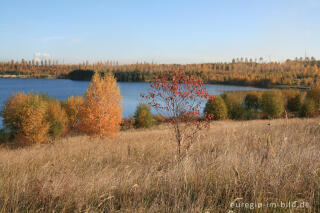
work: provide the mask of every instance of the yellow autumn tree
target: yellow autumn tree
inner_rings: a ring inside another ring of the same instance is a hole
[[[64,107],[68,116],[69,122],[69,126],[70,124],[71,129],[74,129],[77,125],[79,122],[79,115],[80,109],[84,102],[83,98],[79,96],[76,97],[72,96],[68,98],[64,105]]]
[[[5,126],[16,139],[22,142],[27,143],[38,143],[45,142],[48,138],[49,123],[46,121],[47,104],[40,95],[36,94],[28,93],[29,94],[21,93],[16,93],[8,98],[8,99],[5,103],[3,111],[3,122]]]
[[[116,80],[112,74],[108,74],[102,77],[97,73],[95,73],[84,96],[84,103],[80,109],[79,126],[78,125],[79,131],[83,132],[89,135],[102,137],[109,136],[115,136],[120,129],[121,117],[121,103],[122,99],[120,95],[120,89],[117,84]]]

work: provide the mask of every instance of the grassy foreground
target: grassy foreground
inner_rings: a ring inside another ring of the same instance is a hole
[[[178,165],[174,156],[176,150],[167,126],[159,126],[149,130],[134,130],[122,131],[116,138],[102,140],[79,136],[65,138],[55,143],[18,149],[0,148],[0,212],[7,212],[78,212],[185,212],[227,212],[231,210],[238,212],[251,211],[244,203],[256,203],[255,212],[287,212],[298,209],[279,206],[281,202],[285,203],[297,201],[297,203],[308,202],[309,208],[299,209],[308,212],[317,212],[320,208],[320,121],[316,119],[292,119],[288,120],[265,120],[238,122],[227,121],[223,122],[213,122],[210,129],[204,131],[199,141],[190,150],[188,156]],[[258,208],[259,203],[266,205],[273,203],[277,204],[277,208],[273,206]],[[233,208],[229,207],[233,201],[241,206]]]

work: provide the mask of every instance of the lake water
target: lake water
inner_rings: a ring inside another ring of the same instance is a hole
[[[2,107],[7,98],[14,93],[24,91],[25,93],[32,92],[38,92],[45,93],[58,99],[62,100],[66,100],[70,96],[74,95],[75,96],[84,94],[88,86],[89,82],[85,81],[75,81],[63,79],[8,79],[0,78],[0,107],[2,110]],[[122,107],[123,105],[123,114],[122,112],[124,118],[128,117],[133,116],[135,110],[137,105],[141,102],[143,102],[143,100],[140,96],[141,93],[146,93],[149,87],[149,83],[125,82],[118,82],[121,90],[121,94],[123,98]],[[225,91],[244,90],[253,90],[257,88],[236,86],[216,85],[209,85],[205,85],[205,86],[210,94],[219,95]],[[0,129],[2,126],[2,119],[0,116]]]

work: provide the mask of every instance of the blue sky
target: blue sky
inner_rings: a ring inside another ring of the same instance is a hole
[[[116,0],[112,1],[104,0],[0,0],[0,60],[23,59],[31,60],[35,53],[49,53],[52,58],[71,63],[76,63],[86,60],[93,61],[104,60],[117,60],[121,63],[134,63],[138,61],[143,61],[163,63],[193,63],[223,61],[229,61],[233,58],[242,57],[257,58],[261,56],[268,60],[282,60],[306,55],[320,58],[320,0],[314,0],[185,0],[135,0]]]

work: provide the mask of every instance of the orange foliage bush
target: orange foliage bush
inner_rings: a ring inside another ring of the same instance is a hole
[[[24,93],[16,93],[10,97],[6,102],[2,113],[4,118],[3,122],[5,126],[15,138],[24,142],[29,143],[40,143],[46,141],[48,137],[49,124],[46,119],[47,104],[40,95],[36,95],[31,93],[26,94]]]
[[[101,137],[108,136],[113,136],[117,134],[120,129],[121,117],[121,106],[120,104],[122,99],[120,95],[120,89],[117,84],[116,79],[110,74],[108,74],[103,77],[96,73],[93,77],[91,81],[88,89],[84,96],[84,103],[80,110],[79,131],[83,132],[89,135],[96,135]]]
[[[64,105],[64,107],[68,116],[69,122],[70,127],[73,129],[76,127],[79,122],[79,115],[80,109],[84,102],[83,98],[79,96],[77,97],[72,96],[68,98]]]

